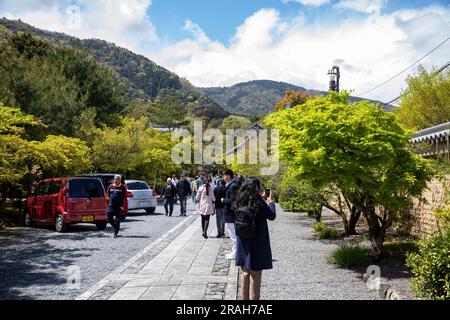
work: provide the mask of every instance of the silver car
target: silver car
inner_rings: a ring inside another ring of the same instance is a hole
[[[128,199],[128,209],[130,210],[145,209],[147,213],[151,214],[155,212],[157,205],[157,197],[156,193],[151,189],[145,181],[133,180],[127,180],[126,185],[128,190],[133,196]]]

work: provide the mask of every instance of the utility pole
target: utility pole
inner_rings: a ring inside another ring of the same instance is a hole
[[[333,66],[333,68],[332,69],[328,71],[328,75],[330,75],[330,79],[329,88],[330,91],[340,92],[340,70],[338,66]]]

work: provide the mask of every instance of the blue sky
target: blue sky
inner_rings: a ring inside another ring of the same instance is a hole
[[[361,93],[377,85],[420,58],[450,35],[450,0],[414,0],[410,1],[386,0],[165,0],[0,0],[0,15],[12,19],[20,19],[37,27],[65,33],[82,38],[97,38],[109,41],[143,55],[199,86],[227,86],[240,82],[258,79],[267,79],[287,82],[313,89],[326,90],[328,83],[327,70],[337,63],[341,67],[343,88]],[[368,98],[386,101],[398,96],[405,85],[405,77],[417,70],[413,68],[387,85],[362,96]],[[422,62],[427,69],[445,64],[450,59],[450,40]]]
[[[193,0],[189,1],[171,0],[153,0],[152,5],[148,12],[150,19],[157,28],[159,36],[169,41],[179,41],[186,37],[186,32],[182,30],[186,19],[194,21],[205,31],[212,40],[216,40],[226,43],[232,38],[237,27],[243,23],[245,19],[257,11],[264,8],[276,8],[284,18],[292,18],[302,13],[306,14],[307,23],[331,24],[347,18],[364,18],[365,14],[349,10],[337,10],[333,7],[340,1],[331,1],[327,4],[319,7],[310,6],[294,1],[284,3],[280,0]],[[430,1],[426,0],[419,0],[401,1],[390,1],[381,9],[381,13],[389,13],[399,9],[419,8],[433,4],[448,5],[449,1],[443,0]]]

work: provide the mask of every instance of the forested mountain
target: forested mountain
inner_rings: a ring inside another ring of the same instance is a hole
[[[230,112],[236,114],[249,116],[260,115],[264,115],[272,111],[276,102],[283,98],[287,89],[303,92],[314,96],[327,94],[327,92],[314,90],[309,90],[292,84],[267,80],[257,80],[238,84],[228,87],[198,88],[202,93],[208,96],[216,102],[224,107]],[[382,104],[386,110],[392,110],[392,107],[376,101],[373,102]],[[351,96],[350,101],[358,101],[363,99]]]
[[[93,39],[83,40],[60,33],[46,31],[34,27],[19,20],[0,19],[0,34],[6,29],[13,33],[24,32],[33,34],[62,46],[66,46],[77,49],[85,50],[91,54],[100,62],[110,67],[123,89],[124,97],[130,100],[145,102],[153,101],[157,97],[164,98],[168,95],[176,95],[180,102],[187,105],[193,116],[204,117],[210,119],[220,119],[230,115],[222,107],[211,99],[205,96],[185,80],[181,79],[175,74],[160,66],[143,56],[134,53],[128,50],[102,40]]]

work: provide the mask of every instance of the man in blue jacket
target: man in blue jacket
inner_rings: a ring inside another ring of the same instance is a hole
[[[235,224],[234,226],[235,218],[235,214],[232,208],[233,204],[237,197],[238,191],[240,187],[238,181],[234,179],[234,174],[232,170],[225,170],[223,173],[223,178],[226,184],[226,194],[225,198],[222,198],[221,201],[224,205],[224,219],[228,233],[233,244],[232,251],[225,258],[231,260],[235,259],[236,251],[236,241]]]

